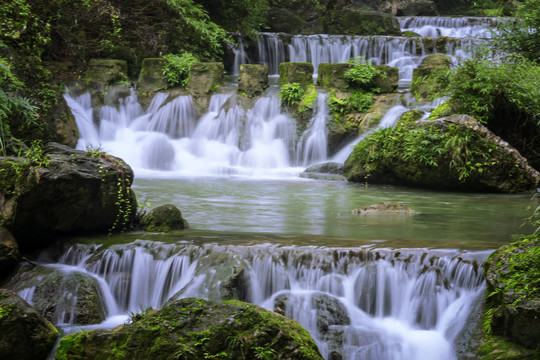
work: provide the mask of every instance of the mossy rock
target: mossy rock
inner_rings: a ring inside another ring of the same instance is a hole
[[[266,65],[252,64],[242,64],[239,69],[238,88],[238,92],[246,94],[249,97],[260,95],[268,86],[268,76],[269,70]]]
[[[191,65],[189,80],[187,88],[193,94],[199,96],[207,94],[216,90],[224,85],[224,65],[220,62],[198,62]]]
[[[415,95],[418,100],[432,100],[438,96],[437,93],[443,90],[448,85],[448,81],[443,77],[450,69],[452,62],[451,58],[443,54],[433,54],[424,58],[419,66],[413,70],[413,76],[411,86],[411,90]]]
[[[11,233],[5,227],[0,227],[0,281],[3,281],[5,276],[7,276],[14,270],[18,263],[20,259],[20,255],[17,242]]]
[[[118,327],[111,331],[96,330],[70,335],[61,340],[56,356],[56,360],[79,359],[103,359],[108,358],[137,360],[156,359],[207,359],[211,358],[254,359],[260,358],[262,353],[269,354],[274,358],[285,360],[323,360],[315,343],[307,331],[294,321],[259,307],[238,301],[216,302],[188,297],[166,306],[160,310],[134,316],[132,323]]]
[[[437,16],[438,12],[434,2],[432,1],[427,1],[422,0],[418,1],[403,2],[399,5],[396,12],[396,16]]]
[[[404,113],[403,113],[399,119],[400,123],[407,123],[412,124],[416,122],[417,121],[421,120],[425,112],[421,110],[409,110]]]
[[[59,335],[57,329],[25,301],[13,292],[5,289],[0,289],[0,335],[0,353],[3,359],[38,360],[43,360],[47,359],[54,346]]]
[[[96,82],[105,85],[128,81],[128,76],[127,78],[128,70],[127,63],[125,60],[111,59],[91,59],[89,62],[85,78],[88,83]]]
[[[155,92],[166,89],[168,86],[167,81],[163,79],[162,72],[162,67],[166,64],[166,60],[162,58],[147,58],[142,61],[142,67],[139,75],[138,82],[137,86],[139,90],[146,93],[150,93]]]
[[[133,177],[133,171],[123,160],[97,151],[89,152],[77,150],[59,144],[51,143],[45,147],[42,161],[33,161],[21,158],[0,158],[0,200],[0,209],[3,225],[13,233],[22,252],[33,252],[46,246],[63,234],[71,234],[79,232],[105,232],[123,229],[131,225],[134,219],[137,207],[135,195],[131,188]]]
[[[312,63],[302,62],[284,62],[279,64],[279,85],[282,86],[286,84],[299,83],[305,90],[309,86],[313,84],[313,77],[314,69]]]
[[[379,89],[380,93],[392,93],[396,91],[398,87],[399,79],[399,72],[398,68],[385,65],[376,65],[375,68],[380,72],[374,76],[373,81],[374,87]]]
[[[454,115],[433,121],[418,121],[413,124],[399,123],[394,127],[373,132],[357,145],[345,163],[345,175],[349,181],[378,183],[446,190],[514,193],[533,192],[540,184],[540,173],[531,167],[526,160],[511,146],[472,118],[465,115]],[[466,147],[467,151],[464,155],[460,150]]]
[[[101,302],[102,295],[98,280],[88,275],[77,272],[66,273],[52,268],[42,267],[37,267],[30,269],[24,269],[12,278],[6,288],[19,293],[23,290],[33,288],[32,298],[27,301],[46,318],[54,324],[69,324],[86,325],[100,323],[106,319],[106,311],[105,304]]]
[[[405,31],[401,33],[401,36],[409,38],[417,37],[421,37],[421,35],[415,32],[411,31]]]
[[[147,231],[160,232],[168,232],[174,230],[181,230],[189,227],[187,221],[183,218],[180,210],[174,205],[169,204],[160,206],[153,209],[143,217],[142,221],[143,229]]]
[[[500,248],[490,255],[484,264],[484,272],[486,277],[487,289],[486,313],[491,334],[505,338],[512,342],[530,349],[536,349],[536,355],[540,357],[540,235],[533,235],[511,244]]]
[[[301,29],[305,26],[306,22],[299,16],[287,9],[281,8],[274,8],[267,12],[266,16],[267,22],[269,28],[268,31],[275,32],[279,32],[293,34],[299,33]]]
[[[318,69],[318,74],[317,81],[318,85],[322,86],[330,90],[334,89],[344,91],[349,85],[347,81],[344,77],[344,75],[346,72],[354,67],[354,65],[347,63],[320,63]]]

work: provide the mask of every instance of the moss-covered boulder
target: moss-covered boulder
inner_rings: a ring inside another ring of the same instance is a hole
[[[135,315],[133,323],[121,326],[110,331],[102,330],[93,330],[83,333],[69,335],[61,340],[56,356],[56,360],[73,359],[91,359],[108,358],[137,360],[156,359],[216,359],[220,358],[241,359],[273,358],[285,360],[308,360],[323,359],[310,335],[297,322],[256,306],[237,301],[230,301],[221,303],[192,298],[186,298],[173,303],[158,311],[153,311],[143,315]]]
[[[0,289],[0,353],[3,359],[34,360],[46,360],[52,350],[59,335],[55,327],[42,316],[25,301],[16,294],[11,291],[4,289]]]
[[[0,282],[14,270],[20,259],[20,255],[17,242],[9,230],[3,227],[0,227]]]
[[[101,323],[106,319],[106,311],[105,306],[100,299],[102,298],[101,291],[98,281],[89,275],[77,272],[65,272],[53,268],[43,267],[37,267],[32,269],[24,269],[14,276],[5,287],[18,293],[24,292],[28,293],[27,301],[48,320],[54,324],[74,324],[83,325]]]
[[[183,218],[180,210],[174,205],[169,204],[160,206],[153,209],[143,217],[142,222],[143,229],[147,231],[162,232],[168,232],[174,230],[181,230],[189,227],[188,222]]]
[[[393,15],[372,11],[366,11],[346,9],[334,10],[327,11],[325,15],[321,18],[310,22],[302,29],[301,34],[308,35],[322,33],[340,35],[400,35],[400,28],[397,20]]]
[[[204,95],[214,91],[224,85],[224,65],[220,62],[198,62],[191,65],[189,80],[187,88],[193,95]]]
[[[134,218],[137,209],[135,195],[131,188],[133,173],[130,167],[121,159],[96,151],[86,151],[75,150],[58,144],[50,143],[45,149],[43,154],[34,154],[34,158],[0,158],[0,223],[11,231],[16,238],[21,252],[31,252],[47,246],[59,235],[71,233],[97,231],[103,232],[122,229],[130,225]]]
[[[313,77],[314,69],[312,63],[302,62],[284,62],[279,64],[279,85],[282,86],[286,84],[298,83],[305,89],[309,86],[313,84]]]
[[[127,62],[125,60],[111,59],[91,59],[88,64],[85,80],[89,83],[97,83],[107,85],[120,82],[124,82],[128,80],[127,76],[128,72]]]
[[[155,92],[166,89],[168,86],[167,81],[163,79],[162,74],[162,67],[166,64],[166,60],[162,58],[147,58],[142,61],[142,67],[139,76],[138,80],[137,87],[140,91],[148,93]]]
[[[535,191],[540,183],[540,173],[528,165],[527,161],[518,152],[471,117],[464,115],[455,115],[432,121],[419,121],[413,124],[399,124],[395,127],[378,130],[372,133],[357,145],[345,164],[345,176],[351,181],[404,185],[447,190],[496,192],[514,193]]]
[[[433,1],[427,1],[421,0],[417,1],[416,0],[412,1],[408,1],[400,2],[398,6],[397,5],[397,10],[395,15],[400,16],[409,16],[407,17],[416,16],[437,16],[438,14],[437,9]]]
[[[450,57],[440,53],[430,55],[424,58],[419,66],[413,70],[413,76],[411,86],[411,90],[415,95],[418,100],[432,100],[438,96],[437,93],[445,88],[448,84],[444,76],[450,68],[452,61]]]
[[[354,67],[354,64],[344,63],[320,63],[318,69],[317,84],[326,88],[330,90],[335,89],[344,91],[349,85],[347,81],[344,77],[345,73]]]
[[[241,64],[239,70],[238,87],[238,91],[245,94],[249,97],[251,97],[262,94],[262,93],[268,86],[268,76],[269,70],[266,65],[252,64]]]
[[[375,75],[373,79],[374,87],[379,89],[380,93],[391,93],[396,91],[398,87],[399,81],[399,72],[398,68],[385,65],[378,65],[374,67],[380,72]]]
[[[484,264],[484,271],[486,278],[487,289],[486,312],[486,323],[490,332],[485,336],[493,335],[502,337],[526,348],[535,350],[536,358],[540,358],[540,235],[531,235],[523,238],[519,241],[503,247],[491,254]]]

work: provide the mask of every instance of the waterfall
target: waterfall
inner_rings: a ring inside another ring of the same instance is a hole
[[[398,19],[402,31],[412,31],[424,37],[439,37],[443,36],[457,38],[491,38],[496,27],[500,23],[509,20],[504,18],[482,17],[438,17],[419,16],[415,17],[402,17]]]
[[[327,131],[326,122],[329,115],[328,102],[328,94],[324,93],[319,93],[317,97],[316,114],[310,121],[307,129],[299,140],[297,153],[298,155],[298,163],[304,166],[315,163],[325,161],[327,158]]]
[[[67,93],[65,97],[75,116],[81,135],[77,147],[84,150],[88,146],[101,149],[113,155],[121,157],[140,174],[166,171],[177,174],[213,175],[218,174],[260,176],[270,176],[274,173],[280,176],[295,176],[303,170],[297,166],[308,166],[313,161],[325,160],[326,135],[319,122],[314,120],[314,125],[307,129],[310,133],[303,136],[301,141],[309,147],[305,157],[299,162],[297,158],[298,136],[294,119],[281,109],[281,103],[275,91],[257,99],[251,107],[240,106],[237,102],[234,89],[211,96],[207,112],[200,117],[196,115],[196,108],[190,95],[183,95],[172,98],[168,93],[156,93],[146,111],[142,109],[133,90],[127,96],[121,97],[114,91],[105,94],[107,106],[92,109],[90,93],[78,96]],[[328,111],[326,105],[321,103],[318,107],[320,113]],[[325,114],[316,119],[324,119]]]
[[[73,269],[103,279],[114,299],[104,299],[111,308],[117,305],[119,313],[138,312],[149,307],[159,308],[172,297],[179,298],[190,296],[219,299],[219,287],[230,289],[231,279],[236,278],[237,293],[241,299],[282,313],[296,320],[310,332],[327,360],[339,353],[343,359],[456,359],[454,343],[470,314],[474,302],[479,299],[484,287],[483,277],[478,265],[487,256],[487,252],[471,253],[454,250],[435,250],[409,249],[397,251],[367,247],[351,249],[284,246],[265,244],[247,246],[207,244],[198,246],[187,243],[169,244],[139,240],[130,244],[109,246],[106,250],[98,246],[77,245],[68,249],[54,266],[60,269]],[[222,276],[231,268],[242,270],[228,278]],[[244,280],[238,282],[238,275]]]

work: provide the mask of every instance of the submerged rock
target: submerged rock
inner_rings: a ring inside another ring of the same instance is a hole
[[[19,272],[5,287],[19,293],[26,292],[29,296],[25,299],[48,320],[55,324],[74,324],[83,325],[101,323],[106,319],[106,309],[100,299],[102,298],[100,287],[96,279],[83,273],[75,272],[66,273],[52,268],[38,267],[33,269]]]
[[[42,316],[25,301],[16,294],[6,289],[0,289],[0,354],[3,359],[34,360],[47,359],[54,346],[59,334],[55,327]]]
[[[379,214],[386,215],[416,215],[420,214],[420,213],[400,203],[396,202],[385,202],[362,207],[352,210],[352,213],[358,215],[375,215]]]
[[[64,234],[81,232],[118,230],[130,225],[134,218],[137,209],[135,195],[131,188],[133,173],[130,167],[121,159],[95,151],[86,152],[72,149],[58,144],[50,143],[46,148],[42,159],[38,161],[18,158],[1,158],[0,163],[0,203],[1,223],[13,233],[22,252],[30,252],[43,248],[53,241],[55,237]]]
[[[300,177],[307,178],[317,179],[321,180],[342,181],[346,180],[344,176],[342,176],[343,172],[343,164],[334,162],[325,163],[313,165],[307,168],[304,172],[300,174]]]
[[[181,230],[189,227],[188,222],[183,218],[180,210],[174,205],[169,204],[160,206],[153,209],[143,217],[142,222],[143,229],[147,231],[160,232],[168,232],[174,230]]]
[[[256,306],[238,301],[218,302],[192,298],[188,298],[172,303],[160,310],[134,316],[133,323],[117,327],[111,331],[101,330],[92,330],[85,333],[72,334],[62,339],[56,355],[56,359],[88,359],[105,358],[113,355],[117,359],[207,359],[211,358],[252,359],[267,357],[285,360],[308,360],[323,359],[320,353],[309,333],[294,321]]]
[[[454,115],[432,121],[419,121],[413,124],[407,123],[391,128],[379,130],[372,133],[356,146],[353,152],[345,163],[345,176],[351,181],[414,186],[434,189],[515,193],[535,191],[540,183],[540,173],[531,167],[526,160],[513,148],[471,117],[464,115]]]

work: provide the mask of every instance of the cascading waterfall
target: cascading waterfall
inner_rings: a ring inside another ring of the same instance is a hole
[[[398,19],[402,31],[412,31],[424,37],[442,37],[440,36],[459,38],[491,38],[495,29],[499,24],[509,20],[504,18],[482,17],[440,17],[419,16],[415,17],[403,17]]]
[[[479,299],[485,286],[478,265],[487,256],[487,252],[471,253],[448,250],[394,250],[368,247],[352,249],[281,246],[266,244],[246,246],[208,244],[198,246],[187,243],[171,244],[139,240],[125,245],[114,245],[106,249],[93,245],[77,245],[68,249],[53,266],[64,271],[77,271],[102,279],[103,293],[113,294],[106,300],[110,316],[120,313],[138,312],[149,307],[160,308],[168,299],[192,296],[220,299],[219,292],[214,291],[221,286],[230,287],[221,276],[221,269],[233,264],[242,280],[238,283],[237,293],[242,300],[257,304],[295,319],[311,333],[326,359],[333,359],[339,353],[343,359],[371,359],[375,360],[396,359],[418,360],[425,359],[456,359],[456,350],[453,345],[469,316],[474,302]],[[31,290],[20,294],[31,302]]]
[[[329,112],[327,102],[328,94],[324,93],[318,93],[317,98],[316,115],[311,119],[307,129],[299,140],[297,153],[299,158],[298,163],[303,166],[307,166],[313,163],[322,162],[327,159],[327,129],[326,124]]]

